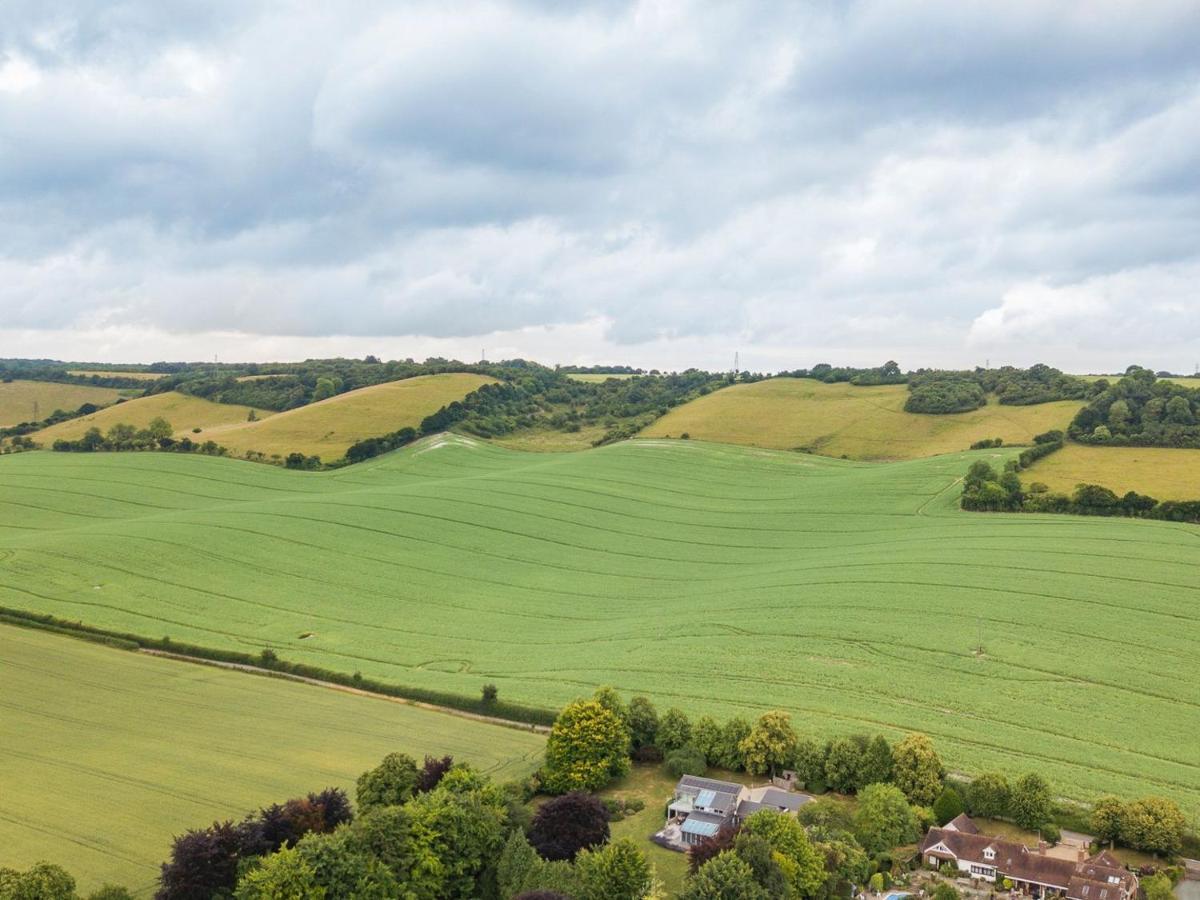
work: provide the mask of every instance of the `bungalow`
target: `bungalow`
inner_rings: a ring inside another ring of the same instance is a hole
[[[736,825],[755,812],[765,808],[792,815],[809,799],[806,795],[794,794],[772,785],[750,788],[735,783],[694,776],[684,775],[678,782],[667,810],[667,830],[674,824],[679,827],[680,840],[688,846],[697,843],[702,839],[716,834],[724,825]]]
[[[1018,890],[1037,898],[1064,897],[1068,900],[1131,900],[1138,891],[1138,879],[1107,851],[1088,857],[1086,849],[1080,848],[1076,859],[1067,859],[1047,855],[1044,844],[1033,850],[1018,842],[982,835],[972,820],[964,814],[959,816],[942,828],[931,828],[920,845],[921,858],[931,867],[951,863],[964,875],[994,883],[1008,878]]]

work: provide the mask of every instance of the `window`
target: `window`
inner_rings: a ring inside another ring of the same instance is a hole
[[[983,856],[988,860],[993,860],[995,857],[995,850],[990,847],[984,849]]]
[[[995,869],[992,867],[975,864],[970,865],[970,871],[972,875],[990,879],[995,877]]]

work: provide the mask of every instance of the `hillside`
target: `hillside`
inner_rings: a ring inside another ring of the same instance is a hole
[[[206,440],[211,436],[207,431],[217,425],[245,422],[252,409],[248,407],[216,403],[176,392],[168,392],[139,398],[109,407],[91,415],[60,423],[33,434],[31,438],[48,447],[57,439],[77,440],[91,427],[96,427],[105,432],[115,424],[124,423],[143,428],[159,416],[171,423],[179,436],[188,436],[198,440]],[[264,417],[272,415],[269,411],[255,410],[257,416]],[[202,428],[201,434],[193,434],[193,428]]]
[[[203,437],[213,439],[240,455],[250,451],[283,456],[293,452],[320,456],[325,462],[342,457],[349,446],[365,438],[388,433],[406,426],[415,427],[427,416],[494,379],[472,374],[443,374],[416,377],[358,389],[253,423],[245,422],[245,415],[238,421],[207,430]]]
[[[829,456],[866,460],[911,459],[966,449],[977,440],[1000,437],[1007,443],[1029,443],[1034,435],[1055,428],[1065,428],[1082,402],[1066,401],[1029,406],[1003,406],[993,402],[977,411],[948,415],[920,415],[903,411],[908,392],[904,385],[861,387],[845,383],[827,384],[809,379],[777,378],[727,387],[674,409],[644,430],[640,437],[679,437],[686,432],[691,438],[775,449],[802,449]]]
[[[77,385],[62,383],[15,380],[11,382],[0,383],[0,428],[26,422],[37,422],[44,419],[56,410],[74,411],[87,402],[101,407],[115,402],[123,393],[117,389]]]
[[[119,651],[58,636],[0,625],[0,681],[5,687],[0,748],[0,783],[4,784],[6,812],[0,819],[0,845],[5,865],[23,868],[45,858],[66,866],[79,879],[83,894],[105,882],[125,884],[148,897],[174,835],[217,819],[238,818],[260,806],[331,786],[353,791],[355,777],[390,752],[401,751],[416,756],[450,754],[503,778],[523,777],[537,766],[545,740],[541,736],[382,700]]]
[[[573,454],[520,454],[466,438],[442,435],[363,464],[327,473],[304,473],[224,459],[166,454],[23,454],[0,458],[0,595],[7,604],[143,634],[254,652],[272,645],[283,658],[476,697],[482,682],[496,682],[502,698],[552,707],[605,683],[698,713],[750,715],[774,707],[789,709],[805,734],[921,730],[933,736],[948,766],[961,771],[1037,769],[1065,796],[1166,794],[1200,814],[1200,679],[1192,638],[1200,622],[1200,528],[1159,522],[960,512],[958,481],[973,459],[1003,461],[1008,451],[965,453],[880,465],[690,441],[631,441]]]
[[[1103,447],[1069,444],[1064,449],[1040,460],[1022,475],[1024,483],[1043,482],[1053,491],[1070,494],[1078,483],[1100,484],[1122,495],[1130,490],[1150,495],[1161,500],[1200,500],[1200,450],[1153,447]]]

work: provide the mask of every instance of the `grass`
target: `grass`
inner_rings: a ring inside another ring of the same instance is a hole
[[[566,452],[590,449],[608,430],[604,425],[585,426],[576,432],[566,432],[548,428],[526,429],[519,430],[508,435],[492,439],[492,443],[513,450],[536,452]]]
[[[121,378],[144,381],[153,381],[168,377],[161,373],[138,371],[96,370],[71,370],[67,373],[75,376],[109,378]]]
[[[846,383],[828,384],[807,379],[777,378],[751,384],[735,385],[710,394],[670,411],[642,432],[642,437],[676,437],[688,432],[690,438],[778,449],[804,449],[824,455],[867,460],[910,459],[963,450],[977,440],[1000,437],[1008,443],[1030,443],[1034,435],[1055,428],[1065,428],[1082,404],[1072,401],[1021,407],[1000,405],[994,401],[977,411],[951,415],[909,414],[902,409],[909,393],[904,385],[857,387]]]
[[[260,422],[248,423],[245,418],[210,430],[206,435],[240,455],[248,451],[284,456],[292,452],[318,456],[327,461],[342,457],[348,447],[362,439],[394,431],[406,426],[418,427],[422,419],[494,379],[472,374],[458,373],[423,376],[362,388],[296,409],[280,413]]]
[[[976,451],[880,465],[693,441],[632,441],[578,453],[519,453],[462,437],[439,436],[366,463],[327,473],[294,472],[232,460],[165,454],[21,454],[0,458],[0,596],[3,604],[85,621],[96,626],[255,653],[268,644],[283,657],[402,684],[477,695],[483,682],[496,682],[502,699],[553,708],[604,683],[700,714],[754,716],[775,706],[790,711],[801,732],[818,739],[852,732],[928,732],[952,771],[1042,772],[1060,795],[1088,801],[1102,794],[1172,796],[1192,815],[1200,812],[1200,675],[1193,638],[1200,623],[1200,527],[1148,521],[958,511],[959,478],[975,458],[1002,462],[1015,451]]]
[[[1200,450],[1168,448],[1103,447],[1069,444],[1060,451],[1038,461],[1021,476],[1025,484],[1037,481],[1047,484],[1052,490],[1070,494],[1078,483],[1100,484],[1122,494],[1131,490],[1145,493],[1160,499],[1200,499]]]
[[[256,807],[333,785],[352,791],[356,776],[396,749],[416,756],[447,753],[485,769],[500,779],[524,776],[537,767],[545,740],[537,735],[387,701],[136,654],[38,632],[0,625],[0,781],[4,786],[4,815],[0,817],[0,865],[25,867],[42,858],[59,863],[75,875],[84,893],[104,882],[123,884],[148,897],[174,834],[224,818],[238,818]]]
[[[94,414],[60,423],[33,434],[33,439],[49,447],[57,439],[78,440],[89,428],[96,427],[105,432],[115,424],[124,423],[143,428],[158,416],[166,419],[176,430],[177,436],[187,436],[201,442],[213,436],[212,430],[216,426],[245,422],[250,412],[250,407],[217,403],[204,399],[176,392],[167,392],[131,400],[106,408]],[[259,417],[269,417],[273,413],[263,410],[254,410]],[[192,432],[197,426],[202,429],[200,435]]]
[[[73,411],[87,402],[100,406],[115,402],[122,394],[120,390],[108,388],[46,382],[16,380],[0,384],[0,428],[30,421],[40,421],[58,409]]]

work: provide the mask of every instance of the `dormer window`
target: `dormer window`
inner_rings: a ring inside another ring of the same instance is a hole
[[[995,859],[995,850],[991,847],[987,847],[989,848],[985,848],[983,852],[984,858],[990,861]]]

